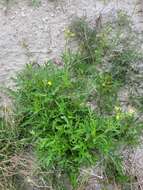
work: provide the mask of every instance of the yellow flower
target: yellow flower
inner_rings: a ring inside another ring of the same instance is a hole
[[[75,33],[71,32],[69,29],[65,29],[64,34],[65,32],[65,37],[68,38],[70,38],[75,37]]]
[[[115,106],[115,111],[117,112],[121,111],[121,108],[117,106]]]
[[[70,37],[75,37],[75,33],[71,32],[70,35]]]
[[[52,82],[50,81],[48,81],[48,85],[51,86],[52,84]]]

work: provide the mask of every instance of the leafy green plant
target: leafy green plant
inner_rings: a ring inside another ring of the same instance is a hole
[[[111,73],[105,72],[105,73],[97,75],[97,78],[95,84],[96,91],[97,92],[93,93],[91,100],[94,99],[92,100],[96,99],[96,102],[98,106],[97,109],[98,113],[103,114],[111,114],[113,111],[115,106],[118,102],[117,99],[117,95],[118,89],[120,85],[119,85],[118,81],[115,81],[112,76]]]
[[[71,28],[71,30],[74,35],[73,37],[78,41],[81,53],[85,60],[90,64],[100,64],[102,61],[102,57],[105,56],[107,50],[109,46],[107,37],[105,33],[99,32],[100,28],[100,26],[98,26],[95,28],[90,27],[85,20],[81,19],[77,19],[72,23]],[[100,25],[100,20],[99,18],[98,24]]]
[[[106,172],[111,179],[122,181],[126,178],[122,162],[122,150],[127,146],[131,146],[138,143],[138,138],[142,128],[142,124],[138,123],[134,117],[133,113],[125,113],[121,111],[120,104],[118,100],[118,94],[120,87],[126,84],[129,74],[130,68],[130,63],[139,60],[133,45],[126,49],[121,37],[121,29],[124,25],[125,18],[123,14],[120,14],[120,20],[112,25],[105,25],[105,28],[100,26],[100,20],[97,21],[96,30],[90,26],[83,20],[79,20],[73,23],[72,28],[65,33],[79,42],[79,51],[74,53],[67,51],[62,55],[62,66],[58,67],[50,61],[40,66],[36,63],[26,65],[25,69],[20,72],[14,80],[16,86],[14,90],[10,90],[9,93],[13,101],[14,109],[13,107],[14,122],[16,133],[9,138],[12,146],[8,152],[14,154],[23,146],[32,146],[33,151],[36,153],[40,165],[43,171],[50,171],[53,184],[57,184],[57,189],[66,189],[62,177],[67,175],[74,188],[78,183],[78,177],[81,167],[93,166],[102,159]],[[1,133],[1,139],[7,144],[6,133]],[[10,126],[2,121],[1,126]],[[95,101],[95,110],[93,107],[92,101]],[[116,26],[120,29],[116,31]],[[122,47],[120,52],[118,49]],[[10,133],[11,131],[4,131]]]
[[[31,138],[34,143],[39,160],[43,168],[46,168],[63,173],[67,173],[74,186],[77,184],[77,176],[81,167],[93,165],[102,157],[108,157],[112,153],[114,156],[114,151],[121,147],[134,142],[138,133],[138,129],[134,129],[132,117],[121,113],[116,113],[115,115],[107,117],[103,115],[99,116],[86,105],[86,96],[82,96],[82,91],[83,83],[79,83],[77,79],[73,75],[70,68],[66,63],[62,68],[58,68],[50,63],[42,66],[34,65],[27,65],[26,69],[19,74],[16,82],[17,86],[17,90],[13,92],[13,96],[16,109],[15,112],[19,121],[19,127],[22,128],[23,135]],[[111,77],[107,74],[105,78],[101,79],[102,83],[107,81],[107,89],[105,89],[106,93],[109,91],[108,87]]]

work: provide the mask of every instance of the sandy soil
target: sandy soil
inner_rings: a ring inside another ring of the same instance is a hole
[[[132,18],[135,24],[139,31],[143,31],[143,15],[142,17],[143,4],[142,0],[112,0],[107,3],[106,4],[107,0],[41,0],[40,7],[35,7],[31,5],[31,0],[8,0],[10,1],[9,5],[6,5],[5,0],[0,0],[0,85],[10,85],[10,77],[14,75],[15,71],[21,69],[23,65],[31,60],[35,60],[41,63],[48,59],[58,59],[61,53],[64,49],[65,42],[64,37],[64,31],[66,27],[70,24],[72,19],[77,16],[86,16],[88,20],[94,23],[96,19],[101,12],[108,19],[107,15],[111,11],[113,16],[117,9],[122,9],[127,11],[127,12]],[[136,170],[142,181],[143,179],[143,173],[141,169],[143,165],[143,152],[142,148],[139,148],[134,155],[135,163]],[[143,190],[143,183],[140,185]]]
[[[65,28],[69,25],[72,19],[77,16],[86,16],[89,20],[94,22],[96,18],[99,14],[101,12],[106,15],[109,11],[113,14],[115,13],[116,9],[121,8],[125,10],[132,16],[134,16],[136,23],[138,22],[138,18],[136,14],[139,4],[137,5],[136,0],[122,0],[121,2],[118,0],[113,0],[103,4],[104,0],[97,1],[93,0],[42,0],[40,7],[35,7],[31,5],[31,0],[20,0],[16,2],[16,0],[10,0],[9,6],[5,4],[6,0],[1,0],[0,9],[0,84],[9,84],[8,79],[12,76],[14,71],[19,70],[24,64],[29,62],[29,60],[35,60],[42,63],[46,59],[53,58],[57,58],[64,49],[64,32]]]

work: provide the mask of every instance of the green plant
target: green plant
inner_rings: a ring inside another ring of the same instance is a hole
[[[95,86],[96,90],[95,93],[93,93],[91,100],[92,100],[96,99],[96,103],[98,107],[97,108],[98,113],[102,114],[100,115],[107,114],[112,114],[114,109],[115,105],[119,104],[118,103],[117,97],[118,89],[120,86],[118,81],[114,80],[111,74],[112,73],[105,72],[105,73],[97,75],[96,81],[95,82]]]
[[[41,1],[39,0],[32,0],[32,5],[36,6],[36,7],[40,5]]]
[[[72,34],[74,34],[74,36],[73,37],[78,41],[79,45],[80,51],[82,55],[88,64],[97,64],[95,65],[102,63],[102,57],[106,55],[107,50],[109,47],[108,41],[106,33],[103,33],[100,29],[100,17],[96,28],[94,28],[90,27],[86,21],[82,19],[76,19],[72,24],[70,28],[71,28]]]
[[[79,79],[75,78],[67,64],[60,68],[58,68],[50,63],[42,66],[34,65],[27,65],[26,69],[19,74],[16,82],[17,86],[17,90],[13,92],[14,103],[16,108],[15,113],[19,121],[18,125],[22,130],[25,137],[30,137],[35,146],[38,157],[43,168],[47,168],[53,171],[67,174],[71,180],[73,185],[77,185],[77,176],[81,167],[93,165],[102,157],[108,157],[112,154],[114,157],[114,151],[128,144],[131,144],[135,141],[138,134],[138,129],[134,128],[134,123],[132,117],[127,114],[119,112],[112,116],[113,115],[107,117],[103,115],[99,116],[86,105],[86,97],[82,93],[83,83],[78,81]],[[108,85],[110,85],[110,75],[107,74],[101,81],[107,83],[107,89],[105,89],[106,93],[110,92]],[[85,82],[83,87],[86,88]]]
[[[57,186],[57,189],[64,189],[64,177],[68,176],[74,188],[78,183],[78,177],[81,167],[93,166],[101,160],[105,167],[105,171],[111,179],[122,181],[126,180],[125,172],[123,168],[122,157],[122,151],[125,147],[134,145],[138,143],[140,132],[141,134],[142,125],[134,117],[133,113],[121,112],[120,103],[118,99],[118,94],[120,87],[126,84],[129,74],[130,68],[130,63],[139,60],[133,45],[126,49],[121,37],[121,29],[125,23],[124,14],[120,14],[120,21],[114,23],[113,27],[109,24],[102,28],[98,19],[96,30],[91,27],[84,21],[80,19],[72,24],[72,30],[65,33],[70,37],[75,38],[79,43],[79,53],[67,51],[62,55],[62,66],[58,67],[50,61],[41,66],[36,63],[26,65],[25,69],[20,72],[14,80],[16,89],[10,90],[9,93],[13,101],[14,109],[13,107],[14,124],[16,131],[11,136],[11,130],[7,131],[12,138],[10,143],[14,149],[8,149],[7,153],[18,154],[20,147],[32,146],[32,150],[36,153],[40,165],[43,171],[50,171],[51,176],[44,179],[53,182],[52,186]],[[1,139],[7,143],[6,133],[2,133]],[[11,125],[2,121],[1,126],[7,127]],[[95,109],[93,109],[93,101],[95,101]],[[120,29],[116,31],[116,26]],[[118,47],[122,47],[120,52]],[[129,45],[128,40],[126,43]]]

